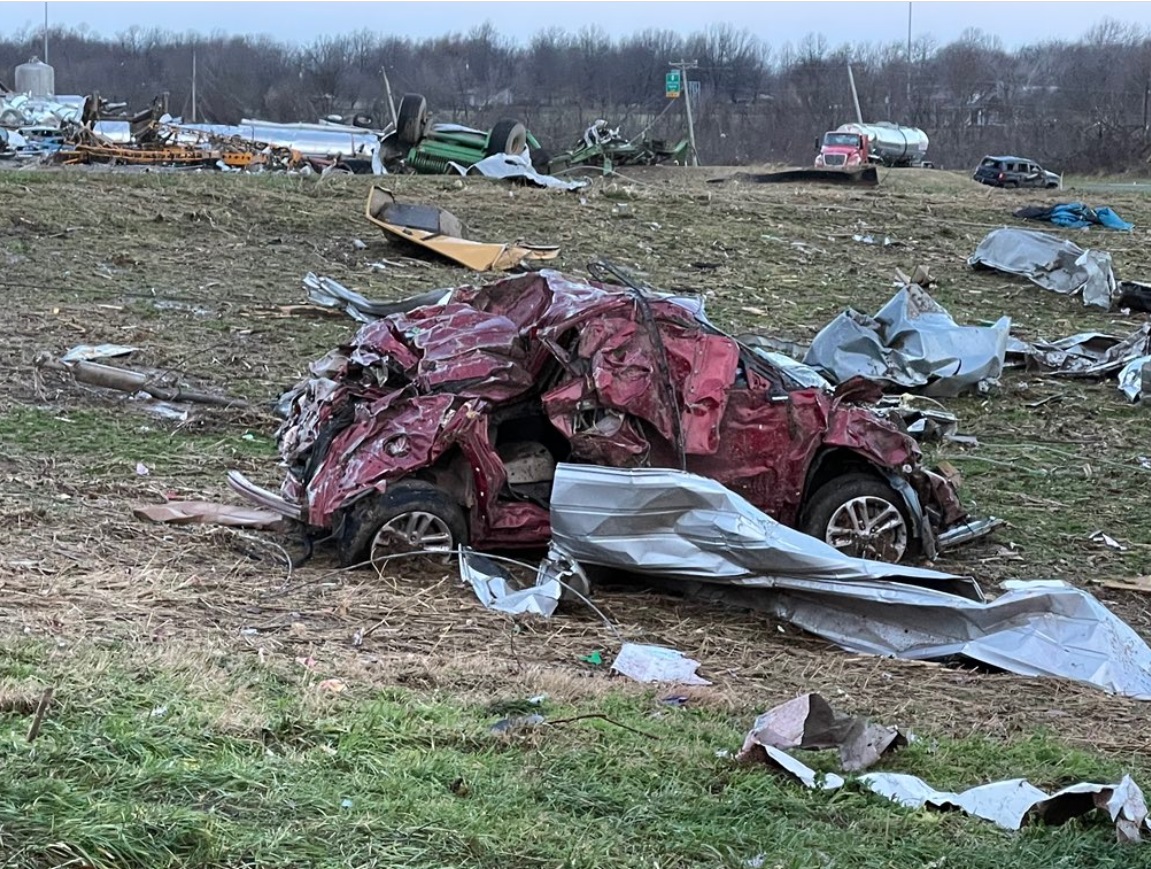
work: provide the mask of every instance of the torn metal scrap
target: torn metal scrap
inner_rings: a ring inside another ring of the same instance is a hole
[[[471,585],[478,599],[488,609],[509,614],[530,613],[547,617],[554,613],[561,599],[578,598],[585,599],[590,590],[590,584],[581,567],[561,552],[553,549],[535,570],[535,584],[521,589],[515,589],[512,575],[499,563],[492,558],[462,546],[458,552],[459,567],[462,578]]]
[[[537,171],[528,157],[521,155],[512,155],[502,153],[489,156],[466,167],[454,162],[447,164],[462,175],[476,174],[489,178],[511,180],[522,180],[543,188],[560,189],[571,191],[582,189],[591,183],[588,179],[563,180],[551,175],[544,175]]]
[[[973,390],[983,390],[1002,373],[1010,327],[1010,318],[1002,318],[990,327],[958,326],[945,309],[917,284],[905,285],[873,318],[850,309],[840,315],[817,334],[803,359],[804,364],[816,369],[833,382],[842,382],[857,376],[935,396],[953,396]]]
[[[1022,778],[988,783],[960,792],[939,791],[916,776],[898,773],[878,772],[861,775],[859,781],[870,790],[908,808],[930,807],[946,810],[959,810],[1009,830],[1017,830],[1027,824],[1059,825],[1097,810],[1103,810],[1115,825],[1118,841],[1128,843],[1139,843],[1145,830],[1151,830],[1146,804],[1142,792],[1132,779],[1125,775],[1118,784],[1082,783],[1070,786],[1050,795]]]
[[[140,348],[124,345],[103,344],[99,345],[78,345],[72,348],[60,357],[59,361],[66,364],[81,361],[92,361],[127,356],[139,351]]]
[[[265,529],[273,528],[283,522],[283,517],[278,513],[241,506],[203,501],[170,501],[165,503],[146,505],[134,508],[133,512],[137,517],[157,523],[178,525],[189,524],[204,524]]]
[[[974,580],[932,570],[849,557],[833,547],[778,522],[717,481],[682,471],[649,468],[621,469],[559,463],[551,496],[553,542],[580,563],[611,567],[647,576],[687,579],[751,588],[772,589],[791,582],[850,583],[890,580],[896,589],[934,586],[946,590],[946,597],[982,601],[982,592]]]
[[[456,217],[446,210],[431,206],[401,204],[396,202],[394,193],[373,185],[364,208],[368,220],[390,236],[420,246],[475,271],[506,271],[526,261],[550,260],[559,255],[558,246],[531,245],[524,243],[481,243],[463,238],[462,226]]]
[[[1025,676],[1050,676],[1082,682],[1122,696],[1151,701],[1151,650],[1138,634],[1087,592],[1061,582],[1018,583],[994,601],[986,602],[973,579],[939,572],[849,558],[816,540],[782,526],[715,481],[672,470],[599,468],[561,464],[556,473],[551,503],[554,543],[578,561],[643,575],[689,581],[691,593],[763,609],[851,651],[918,660],[963,657]]]
[[[1053,374],[1059,376],[1094,378],[1114,374],[1137,359],[1151,354],[1151,323],[1145,323],[1124,338],[1098,333],[1080,333],[1052,342],[1038,341],[1032,344],[1016,344],[1010,352],[1011,356],[1035,367],[1048,370]]]
[[[775,707],[757,718],[736,758],[741,761],[762,761],[767,757],[766,748],[807,750],[838,749],[842,770],[859,771],[874,765],[885,754],[907,744],[907,737],[897,728],[874,724],[862,717],[839,713],[818,693],[809,693]]]
[[[914,775],[895,772],[878,772],[861,774],[857,780],[863,787],[904,807],[962,811],[1012,831],[1026,824],[1059,825],[1097,810],[1105,812],[1114,825],[1119,842],[1139,843],[1145,830],[1151,831],[1151,823],[1142,791],[1128,775],[1117,784],[1080,783],[1049,794],[1021,778],[983,784],[958,793],[938,790]],[[741,762],[759,762],[790,775],[810,789],[834,790],[845,786],[844,779],[831,773],[820,776],[786,750],[838,749],[842,769],[847,772],[863,770],[875,764],[889,751],[907,744],[907,739],[897,728],[875,725],[863,718],[839,713],[819,694],[809,693],[777,706],[757,718],[735,759]]]
[[[342,308],[351,317],[361,323],[367,323],[397,313],[406,313],[426,305],[444,303],[451,290],[434,290],[392,302],[369,300],[361,294],[349,289],[331,278],[316,275],[309,272],[303,279],[303,286],[308,292],[308,299],[314,304],[329,308]]]
[[[1118,387],[1130,401],[1135,402],[1151,397],[1151,354],[1134,358],[1120,371]]]
[[[978,445],[975,437],[958,434],[958,418],[954,413],[947,411],[937,402],[927,397],[907,394],[896,396],[885,396],[876,403],[876,410],[890,418],[897,418],[908,432],[920,442],[944,441],[972,445]]]
[[[988,268],[1025,277],[1043,288],[1067,295],[1081,294],[1084,304],[1109,309],[1113,307],[1120,293],[1112,268],[1112,259],[1110,253],[1089,249],[1085,250],[1072,243],[1050,233],[1012,228],[1001,228],[992,231],[981,241],[968,261],[969,266]]]

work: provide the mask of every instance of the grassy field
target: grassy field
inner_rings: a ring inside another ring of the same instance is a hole
[[[452,266],[405,259],[361,217],[371,179],[52,171],[0,171],[0,252],[7,312],[0,382],[0,762],[0,867],[155,867],[165,866],[770,867],[1151,866],[1151,852],[1117,844],[1105,822],[1007,833],[958,814],[908,812],[851,786],[837,793],[810,792],[763,769],[738,767],[731,758],[758,711],[813,689],[840,708],[913,730],[919,739],[881,765],[957,790],[1002,777],[1026,777],[1042,788],[1130,774],[1151,787],[1146,706],[1060,682],[850,655],[764,616],[614,587],[594,594],[610,626],[587,608],[569,607],[550,620],[509,619],[483,610],[451,569],[409,562],[386,574],[339,570],[327,552],[290,571],[279,538],[223,528],[151,526],[134,518],[131,507],[172,498],[233,499],[223,482],[230,467],[266,484],[278,483],[271,404],[318,357],[353,331],[352,320],[284,312],[306,300],[299,279],[311,270],[381,299],[482,279]],[[587,261],[606,255],[666,289],[701,291],[720,326],[805,341],[845,306],[872,313],[891,295],[893,271],[927,264],[940,283],[934,294],[961,323],[1009,317],[1022,339],[1134,330],[1146,315],[1104,314],[1016,279],[968,270],[965,260],[983,235],[1024,204],[1083,198],[1137,223],[1135,233],[1067,232],[1078,244],[1111,250],[1121,278],[1151,279],[1146,252],[1151,203],[1143,194],[994,191],[947,172],[892,172],[872,191],[708,183],[730,171],[648,169],[570,194],[443,178],[386,179],[400,197],[451,208],[477,239],[561,244],[560,268],[582,275]],[[1151,597],[1099,584],[1151,574],[1150,418],[1109,383],[1073,382],[1012,370],[993,394],[947,402],[979,447],[944,446],[931,453],[961,469],[965,503],[1010,522],[992,541],[956,552],[939,566],[978,577],[991,591],[1002,578],[1060,577],[1085,586],[1151,638]],[[129,365],[247,398],[249,409],[195,408],[186,421],[163,420],[126,396],[81,386],[35,363],[81,342],[139,346]],[[623,640],[669,644],[700,660],[713,688],[655,690],[617,679],[581,658],[598,649],[609,662]],[[559,723],[492,733],[500,718],[536,711]],[[46,687],[55,694],[35,741],[26,737]],[[1127,547],[1119,552],[1088,539],[1098,529]],[[859,233],[892,238],[888,247],[853,242]]]

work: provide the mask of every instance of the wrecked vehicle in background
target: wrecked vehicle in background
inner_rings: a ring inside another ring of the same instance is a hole
[[[558,462],[570,462],[624,468],[678,468],[716,480],[785,525],[807,532],[849,554],[894,562],[955,545],[991,529],[969,524],[951,481],[923,467],[918,446],[910,436],[854,400],[878,393],[874,385],[855,379],[835,392],[795,377],[763,353],[737,342],[708,323],[698,300],[543,271],[450,291],[442,302],[393,314],[363,326],[349,345],[338,348],[311,366],[312,377],[290,392],[278,447],[288,471],[279,496],[232,474],[232,486],[255,502],[334,536],[343,563],[354,564],[396,548],[447,550],[465,544],[481,549],[544,547],[550,538],[549,500]],[[621,275],[602,264],[598,276]]]
[[[640,138],[629,140],[623,137],[619,128],[610,128],[605,120],[599,119],[587,129],[579,140],[570,149],[551,158],[551,171],[556,172],[579,167],[593,167],[608,170],[616,166],[653,165],[669,162],[676,164],[684,164],[689,151],[689,140],[685,138],[673,144],[658,139]]]
[[[532,166],[542,174],[548,173],[548,155],[522,122],[514,119],[501,120],[488,132],[456,124],[430,124],[426,99],[420,94],[407,94],[401,99],[394,128],[379,140],[382,163],[389,172],[407,171],[422,174],[449,174],[469,167],[485,158],[500,154],[519,156],[530,152]]]
[[[1046,170],[1034,161],[1024,158],[1009,156],[986,156],[981,162],[972,175],[974,181],[990,186],[1010,189],[1024,187],[1055,189],[1061,187],[1061,177],[1056,173]]]

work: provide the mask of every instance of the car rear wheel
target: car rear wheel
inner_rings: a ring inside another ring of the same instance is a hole
[[[527,146],[527,130],[523,124],[513,119],[506,119],[498,122],[491,130],[484,153],[485,157],[501,153],[512,155],[521,155]]]
[[[431,484],[420,481],[409,480],[391,485],[383,495],[362,499],[347,511],[338,540],[339,559],[343,565],[354,565],[370,561],[375,563],[390,554],[421,551],[443,552],[446,558],[458,547],[467,543],[467,522],[461,507],[444,492]]]
[[[409,147],[416,145],[424,136],[428,122],[427,102],[423,96],[418,94],[407,94],[402,97],[397,114],[396,128],[398,141],[401,145]]]
[[[1018,183],[1013,181],[1008,181],[1003,184],[1004,189],[1015,189],[1018,187]]]
[[[885,482],[869,474],[857,473],[836,478],[821,486],[809,500],[800,530],[823,541],[849,556],[896,563],[913,554],[917,548],[912,537],[912,528],[906,508],[900,496]]]

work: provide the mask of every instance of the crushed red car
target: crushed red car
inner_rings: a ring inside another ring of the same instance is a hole
[[[990,531],[991,520],[969,523],[951,481],[923,467],[918,444],[906,432],[856,400],[872,392],[866,382],[848,382],[833,393],[711,326],[696,300],[543,271],[452,290],[441,303],[383,317],[362,327],[351,343],[311,365],[312,377],[294,390],[278,444],[288,471],[279,497],[234,475],[233,484],[250,497],[335,538],[342,562],[353,564],[394,548],[447,549],[463,544],[482,549],[542,547],[549,541],[548,499],[557,462],[684,469],[717,480],[778,521],[825,540],[848,554],[890,561],[927,556]]]

